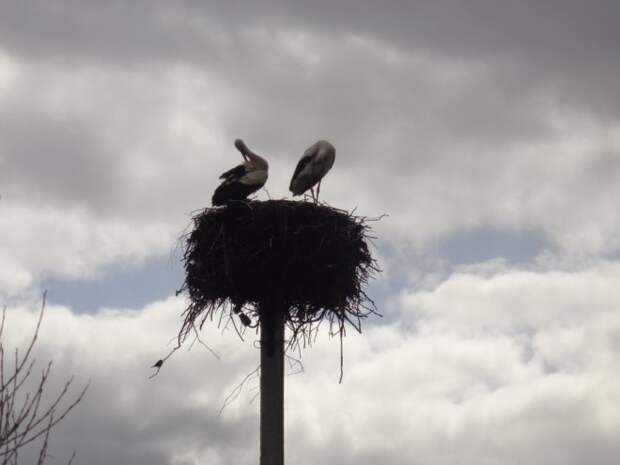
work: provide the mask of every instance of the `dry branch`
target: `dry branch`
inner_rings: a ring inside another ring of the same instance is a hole
[[[26,391],[27,386],[32,386],[36,360],[32,357],[34,345],[37,340],[45,310],[45,293],[35,329],[23,357],[17,348],[13,353],[12,364],[8,363],[2,340],[5,324],[6,308],[2,312],[2,321],[0,325],[0,465],[17,465],[20,451],[35,441],[41,439],[43,444],[39,450],[38,463],[43,463],[48,455],[47,450],[50,431],[82,400],[88,386],[84,387],[72,401],[67,400],[74,378],[69,379],[58,394],[49,401],[45,400],[49,395],[48,384],[52,366],[51,360],[42,370],[40,376],[30,391]]]

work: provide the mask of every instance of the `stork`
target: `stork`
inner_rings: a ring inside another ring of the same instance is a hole
[[[224,180],[216,189],[212,198],[212,204],[215,206],[224,205],[231,201],[240,201],[245,199],[251,194],[263,187],[267,180],[268,176],[268,165],[267,161],[250,150],[241,139],[236,139],[234,145],[240,152],[245,162],[223,173],[219,178]]]
[[[320,191],[321,180],[333,166],[335,159],[335,148],[330,142],[323,140],[319,140],[306,150],[298,163],[292,178],[289,189],[295,196],[300,195],[310,189],[314,203],[317,203]],[[314,188],[317,184],[317,191],[315,197]]]

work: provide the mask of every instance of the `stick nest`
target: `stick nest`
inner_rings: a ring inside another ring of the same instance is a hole
[[[368,219],[324,205],[282,200],[263,201],[235,202],[221,208],[207,208],[193,217],[193,230],[185,236],[184,263],[187,278],[179,292],[187,291],[190,302],[184,314],[185,322],[179,335],[180,341],[194,328],[201,326],[219,310],[229,308],[228,316],[237,315],[242,325],[255,327],[277,299],[284,304],[287,325],[293,332],[293,341],[301,334],[309,337],[321,321],[328,320],[331,328],[336,324],[336,332],[343,336],[345,321],[350,323],[361,332],[361,319],[377,311],[374,302],[364,293],[364,286],[372,275],[379,270],[368,248],[369,230]]]

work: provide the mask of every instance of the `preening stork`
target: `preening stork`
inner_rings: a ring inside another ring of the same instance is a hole
[[[317,203],[320,191],[321,180],[333,166],[335,159],[335,148],[330,142],[323,140],[319,140],[306,150],[298,163],[292,178],[289,189],[295,196],[300,195],[310,189],[314,202]],[[317,184],[317,191],[315,197],[314,188]]]
[[[231,201],[238,201],[246,199],[249,195],[257,191],[264,186],[268,177],[268,165],[267,161],[250,150],[241,139],[236,139],[234,145],[240,151],[245,162],[225,172],[218,178],[224,181],[218,186],[213,195],[212,200],[212,205],[216,206],[223,205]]]

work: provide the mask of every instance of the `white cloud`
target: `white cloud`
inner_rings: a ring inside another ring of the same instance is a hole
[[[212,447],[218,455],[227,449],[227,441],[238,444],[243,442],[248,431],[255,432],[246,422],[252,418],[253,410],[247,411],[247,400],[228,409],[223,417],[217,416],[226,394],[258,361],[252,358],[257,354],[246,345],[245,351],[239,349],[240,342],[228,332],[227,337],[217,337],[218,330],[211,327],[207,341],[223,356],[223,361],[218,361],[198,344],[190,353],[183,349],[168,361],[156,379],[148,378],[154,370],[148,368],[172,348],[180,321],[183,299],[171,298],[166,301],[150,305],[141,311],[121,310],[104,310],[95,315],[77,315],[62,307],[48,306],[38,345],[37,360],[54,359],[54,381],[57,386],[72,374],[76,374],[76,384],[91,382],[87,396],[79,407],[56,432],[54,455],[63,456],[74,448],[79,450],[80,461],[87,463],[108,463],[112,457],[116,463],[171,463],[171,457],[193,452],[208,453]],[[6,336],[3,341],[4,347],[23,346],[34,328],[36,313],[23,308],[12,308],[8,311]],[[238,411],[241,406],[243,414],[241,419]]]
[[[306,373],[286,378],[287,458],[294,463],[361,463],[424,464],[483,463],[491,465],[527,463],[568,464],[612,464],[620,451],[615,438],[620,432],[620,385],[613,375],[620,367],[618,352],[620,324],[618,283],[620,264],[604,263],[572,272],[509,271],[455,274],[431,290],[411,292],[402,299],[402,320],[389,325],[370,324],[363,335],[350,334],[345,341],[344,383],[338,385],[338,341],[323,337],[303,354]],[[55,436],[56,453],[77,446],[82,460],[95,464],[110,460],[102,452],[113,443],[118,445],[114,458],[121,463],[196,463],[207,458],[215,463],[255,463],[258,446],[257,402],[250,403],[258,383],[250,383],[242,395],[218,417],[217,413],[227,392],[258,364],[258,352],[252,349],[253,334],[242,344],[231,329],[222,337],[212,323],[202,338],[223,357],[219,362],[197,344],[190,353],[182,350],[168,361],[157,378],[148,381],[148,366],[168,350],[167,343],[179,327],[183,300],[172,298],[137,311],[106,310],[93,315],[76,315],[60,307],[49,307],[40,341],[41,359],[55,358],[58,378],[69,373],[93,380],[89,396]],[[26,339],[35,317],[24,309],[11,309],[8,324],[11,345]]]
[[[17,205],[0,202],[0,258],[2,265],[0,275],[0,294],[3,298],[25,289],[40,275],[77,278],[93,277],[103,265],[121,261],[139,263],[154,254],[164,254],[172,251],[177,232],[168,225],[140,220],[103,220],[87,211],[76,209],[61,211],[50,208],[30,205]]]
[[[12,60],[0,47],[0,102],[7,96],[12,89],[20,75],[20,70],[15,60]]]
[[[0,298],[4,299],[8,296],[14,295],[27,288],[32,284],[32,276],[29,271],[18,265],[10,261],[8,257],[4,254],[0,254],[3,264],[0,268],[0,287],[2,290],[0,293]]]
[[[492,274],[457,273],[431,290],[418,292],[404,297],[404,305],[411,310],[403,315],[407,318],[413,319],[420,328],[425,328],[427,319],[432,328],[454,328],[465,333],[480,334],[488,331],[508,332],[517,328],[524,330],[546,330],[551,327],[577,327],[587,324],[592,318],[613,312],[615,308],[620,308],[620,294],[616,292],[620,277],[620,268],[616,262],[588,266],[582,270],[564,271],[517,271],[504,269]]]

